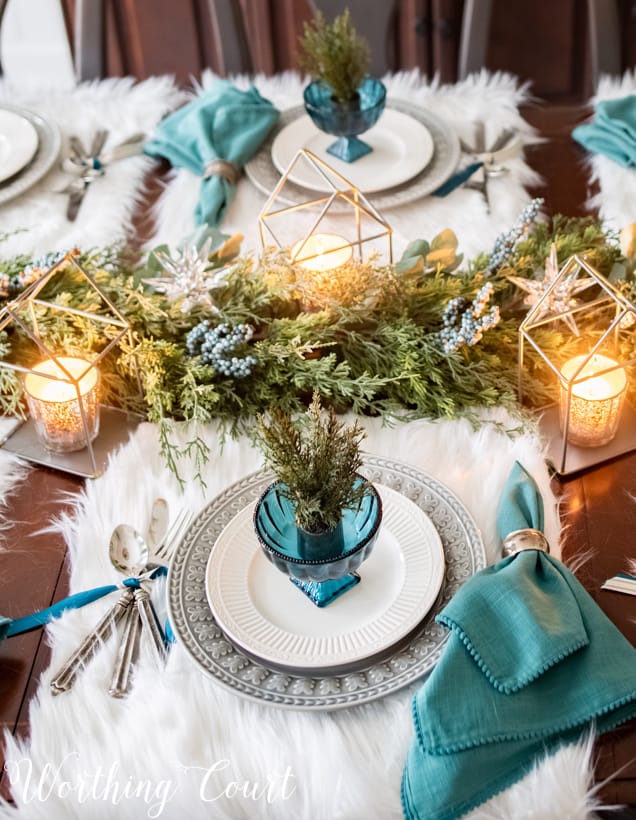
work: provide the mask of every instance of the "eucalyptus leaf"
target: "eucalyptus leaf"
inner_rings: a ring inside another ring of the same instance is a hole
[[[431,241],[431,250],[435,251],[445,249],[452,249],[454,252],[458,246],[458,239],[453,230],[446,228]]]

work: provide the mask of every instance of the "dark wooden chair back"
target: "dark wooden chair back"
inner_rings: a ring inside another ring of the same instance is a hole
[[[344,7],[348,7],[356,29],[368,39],[371,49],[371,58],[370,73],[375,76],[381,76],[388,71],[395,70],[400,67],[396,55],[396,27],[398,20],[399,0],[387,0],[381,3],[374,3],[372,8],[367,0],[309,0],[313,11],[320,10],[329,19],[341,13]],[[488,41],[492,8],[492,0],[465,0],[462,15],[458,41],[457,79],[462,79],[472,72],[484,67]],[[427,34],[421,30],[420,35]]]
[[[372,57],[371,73],[380,77],[385,71],[417,67],[430,76],[437,74],[443,82],[459,80],[482,67],[503,68],[532,79],[532,66],[543,59],[533,41],[513,55],[518,45],[503,49],[501,21],[506,17],[512,26],[508,6],[486,0],[351,0],[218,0],[69,0],[62,0],[74,49],[78,80],[130,74],[140,79],[155,74],[171,73],[185,85],[207,66],[220,75],[261,72],[269,74],[296,67],[297,37],[302,33],[303,23],[319,8],[330,19],[348,6],[357,29],[370,40]],[[577,6],[576,25],[570,39],[578,45],[579,58],[586,52],[586,72],[592,75],[587,87],[595,88],[600,74],[619,74],[630,59],[624,7],[622,0],[586,0],[586,5]],[[547,12],[546,6],[555,0],[542,0],[541,15]],[[7,0],[0,0],[0,16]],[[568,64],[569,56],[564,54],[561,62]],[[526,0],[532,7],[539,0]],[[582,69],[574,72],[580,78]]]

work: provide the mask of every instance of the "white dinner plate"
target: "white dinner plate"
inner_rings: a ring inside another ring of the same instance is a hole
[[[361,582],[323,609],[318,608],[280,571],[267,560],[258,544],[252,521],[255,503],[251,503],[235,516],[220,534],[210,555],[206,575],[206,591],[211,610],[221,628],[234,643],[262,661],[299,672],[333,669],[350,665],[383,652],[412,631],[435,604],[443,582],[445,562],[441,539],[429,518],[417,505],[393,489],[377,484],[383,503],[383,516],[379,536],[371,555],[360,567]]]
[[[284,127],[273,140],[271,151],[273,163],[281,173],[285,172],[299,149],[307,149],[318,156],[364,193],[372,193],[397,186],[413,178],[427,166],[433,156],[434,142],[430,132],[425,126],[409,115],[387,107],[382,114],[377,124],[359,137],[373,148],[369,154],[351,163],[345,162],[328,153],[327,148],[337,140],[335,136],[319,131],[308,115],[304,115]],[[323,191],[330,190],[323,179],[305,162],[299,162],[290,170],[289,180],[310,190]]]
[[[33,124],[26,118],[15,112],[0,107],[0,182],[10,178],[27,166],[34,156],[38,148],[39,140],[37,131]]]

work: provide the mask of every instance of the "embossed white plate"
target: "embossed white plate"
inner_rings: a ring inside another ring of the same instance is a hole
[[[244,650],[266,662],[300,671],[324,670],[347,666],[383,652],[410,632],[420,623],[437,599],[444,577],[444,555],[440,537],[427,515],[406,497],[387,487],[377,485],[383,504],[383,516],[378,539],[370,556],[358,569],[362,581],[325,608],[318,608],[280,571],[267,560],[258,544],[252,521],[254,503],[250,504],[235,517],[219,536],[207,564],[206,591],[212,612],[224,632]]]
[[[316,127],[308,115],[301,116],[284,127],[273,140],[271,151],[273,162],[281,174],[285,172],[300,148],[307,149],[322,159],[356,187],[364,193],[378,192],[402,184],[421,172],[428,164],[433,156],[434,144],[430,131],[421,123],[408,114],[388,108],[382,114],[377,124],[359,137],[373,149],[369,154],[351,163],[347,163],[328,153],[327,149],[337,139],[333,135],[323,132]],[[289,177],[291,181],[308,189],[330,192],[330,187],[304,163],[298,163],[291,169]]]
[[[37,130],[31,122],[25,117],[16,112],[0,107],[0,182],[13,176],[24,168],[32,159],[38,147],[39,141]]]

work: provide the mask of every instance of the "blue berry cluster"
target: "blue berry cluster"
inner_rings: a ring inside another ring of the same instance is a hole
[[[243,356],[232,355],[249,341],[253,335],[253,328],[247,324],[241,324],[234,326],[224,323],[211,327],[209,320],[203,320],[190,331],[186,338],[186,348],[190,356],[200,356],[203,362],[213,367],[220,374],[237,378],[244,378],[251,375],[252,369],[257,363],[257,359],[251,355]]]
[[[492,283],[487,282],[479,291],[472,303],[462,297],[452,299],[448,304],[443,316],[443,328],[440,332],[440,336],[444,349],[447,354],[453,353],[465,344],[472,346],[479,342],[485,331],[493,327],[499,322],[500,314],[498,306],[491,306],[490,310],[486,312],[487,305],[494,291]]]
[[[491,273],[495,271],[505,263],[512,253],[517,243],[536,220],[544,200],[541,198],[535,198],[524,208],[511,229],[499,235],[496,240],[493,247],[488,268]]]

